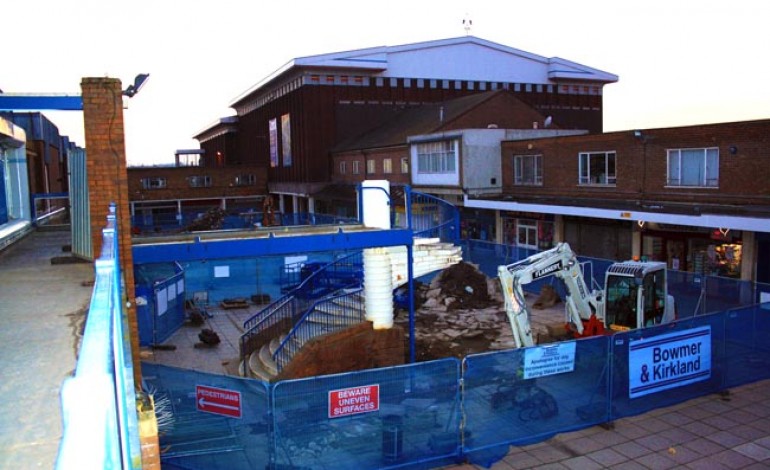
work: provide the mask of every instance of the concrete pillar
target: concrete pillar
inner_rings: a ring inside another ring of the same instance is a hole
[[[92,245],[92,255],[95,259],[100,256],[102,247],[102,230],[106,222],[110,203],[115,202],[117,211],[116,218],[120,237],[119,242],[120,261],[125,287],[125,295],[129,306],[127,312],[135,379],[138,384],[141,379],[141,365],[139,355],[138,328],[135,305],[135,285],[133,267],[128,182],[126,166],[122,88],[120,80],[112,78],[83,78],[81,83],[85,137],[87,153],[87,167]]]
[[[632,259],[641,259],[642,247],[641,249],[642,241],[642,235],[641,231],[635,229],[633,221],[631,224],[632,238],[631,246],[632,250]]]
[[[741,264],[741,280],[750,281],[754,281],[756,272],[755,268],[757,263],[756,250],[756,241],[755,232],[747,231],[742,231]]]
[[[553,237],[554,237],[553,241],[555,245],[560,242],[564,242],[564,220],[562,215],[554,215],[554,232]]]
[[[315,212],[315,198],[311,197],[308,197],[308,213],[310,214],[314,214]]]
[[[495,210],[495,243],[499,244],[503,244],[504,240],[504,233],[503,235],[504,227],[501,212],[500,210]]]

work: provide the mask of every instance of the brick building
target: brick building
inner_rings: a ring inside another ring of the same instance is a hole
[[[558,58],[547,58],[470,36],[389,47],[378,47],[298,58],[291,61],[234,100],[230,106],[236,110],[236,117],[222,119],[196,136],[206,153],[206,163],[219,154],[228,163],[252,164],[267,168],[269,192],[279,196],[280,210],[287,212],[316,212],[333,210],[333,206],[316,208],[316,198],[331,182],[334,166],[330,153],[341,143],[376,129],[407,109],[490,91],[505,90],[561,129],[580,129],[599,133],[602,129],[602,91],[603,85],[617,81],[618,76]]]
[[[214,167],[201,165],[187,166],[181,164],[172,166],[128,167],[128,184],[132,225],[135,234],[148,233],[172,229],[178,229],[189,223],[198,216],[213,208],[220,208],[233,215],[261,211],[267,188],[265,169],[249,165]]]
[[[547,248],[556,240],[567,240],[580,255],[617,259],[639,256],[667,262],[670,269],[770,282],[767,261],[770,257],[770,149],[767,137],[770,133],[770,120],[714,124],[511,141],[502,142],[502,193],[467,197],[465,205],[491,214],[495,221],[496,238],[500,242],[535,248]]]
[[[500,141],[518,138],[530,138],[587,132],[579,130],[559,130],[557,125],[549,124],[546,129],[546,117],[516,97],[511,91],[502,89],[479,93],[439,103],[432,103],[406,109],[382,125],[369,132],[342,142],[333,149],[332,181],[334,185],[315,196],[319,204],[326,196],[334,199],[327,202],[337,210],[347,210],[347,215],[355,213],[355,185],[367,179],[388,179],[392,186],[409,184],[419,191],[436,195],[458,206],[463,207],[463,194],[471,192],[500,192],[502,185],[500,166]]]

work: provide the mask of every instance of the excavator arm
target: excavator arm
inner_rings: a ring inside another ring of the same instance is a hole
[[[528,309],[523,292],[523,286],[535,280],[550,276],[556,276],[564,281],[568,294],[565,300],[567,321],[579,335],[583,334],[585,321],[596,321],[595,314],[603,315],[601,292],[589,291],[576,257],[567,243],[559,243],[556,247],[529,257],[516,263],[498,267],[498,276],[501,282],[506,311],[512,329],[514,341],[517,347],[525,347],[534,345]]]

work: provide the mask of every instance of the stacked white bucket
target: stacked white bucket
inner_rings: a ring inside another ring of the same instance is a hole
[[[373,322],[374,329],[387,329],[393,327],[393,289],[408,282],[407,259],[407,250],[405,246],[364,249],[364,287],[366,319]],[[413,275],[417,277],[458,263],[462,260],[461,249],[450,244],[441,243],[439,239],[415,239],[413,250]],[[363,221],[365,226],[387,230],[391,228],[389,199],[390,189],[388,180],[367,180],[362,183],[363,188],[382,188],[380,189],[363,189]]]

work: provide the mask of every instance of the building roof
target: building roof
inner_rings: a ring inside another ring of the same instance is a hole
[[[284,77],[301,70],[329,71],[334,70],[355,72],[368,76],[498,82],[508,83],[555,84],[562,82],[585,82],[601,85],[618,81],[619,76],[557,57],[548,58],[472,36],[463,36],[455,38],[437,40],[394,46],[383,46],[295,58],[238,96],[230,105],[234,107],[259,90],[268,91]]]
[[[508,101],[507,108],[520,116],[517,128],[531,128],[533,121],[543,122],[545,118],[541,114],[505,90],[483,92],[438,103],[428,103],[406,108],[379,127],[365,133],[341,142],[332,149],[332,153],[354,150],[391,147],[406,144],[409,136],[429,134],[445,130],[458,128],[452,125],[454,121],[473,110],[481,107],[487,102],[496,98]],[[476,128],[486,128],[491,124],[499,124],[491,120],[480,123]],[[501,127],[514,127],[510,125]]]

